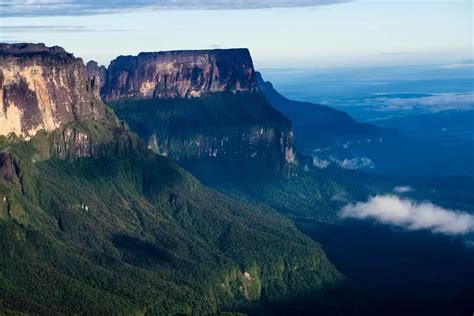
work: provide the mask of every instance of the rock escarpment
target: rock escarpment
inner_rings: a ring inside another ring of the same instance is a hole
[[[245,49],[231,49],[227,50],[178,51],[150,53],[141,53],[137,56],[121,56],[112,61],[108,69],[108,76],[102,93],[105,100],[114,100],[126,98],[173,98],[177,97],[184,98],[196,97],[215,92],[247,92],[252,93],[258,91],[252,62],[249,51]]]
[[[248,49],[231,49],[223,50],[185,51],[142,53],[137,56],[121,56],[111,62],[107,70],[107,77],[101,89],[101,94],[104,100],[115,109],[120,118],[126,120],[129,124],[148,144],[150,149],[159,154],[178,160],[198,160],[202,159],[239,158],[249,161],[263,161],[272,168],[281,169],[287,164],[295,162],[293,131],[290,121],[270,105],[259,91],[252,60]],[[101,73],[98,67],[90,67],[90,75]]]
[[[28,140],[36,136],[46,138],[46,142],[40,147],[42,151],[40,155],[45,158],[52,156],[61,158],[72,157],[98,157],[105,153],[111,142],[121,153],[126,145],[131,149],[141,145],[118,120],[102,101],[99,93],[101,85],[105,80],[105,67],[99,67],[95,64],[88,65],[87,69],[82,60],[73,56],[60,47],[48,47],[43,44],[0,44],[0,137],[14,134],[17,138]],[[98,71],[91,74],[91,68]],[[128,134],[123,138],[117,136]]]
[[[67,123],[81,119],[99,119],[105,115],[106,108],[98,97],[87,78],[86,70],[81,59],[76,58],[59,47],[47,47],[43,44],[0,44],[0,135],[6,135],[13,133],[20,137],[28,139],[35,135],[39,130],[53,131]]]

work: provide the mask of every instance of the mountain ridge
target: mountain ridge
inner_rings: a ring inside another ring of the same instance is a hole
[[[270,104],[287,116],[292,120],[295,130],[298,135],[298,148],[306,153],[310,152],[309,148],[315,149],[319,148],[321,149],[327,146],[336,146],[341,145],[351,140],[370,137],[375,138],[383,137],[388,131],[371,124],[358,122],[345,112],[323,105],[316,104],[308,102],[303,102],[291,100],[283,96],[273,87],[272,83],[263,79],[261,73],[257,72],[256,76],[260,90],[265,96]]]
[[[344,278],[330,262],[319,245],[298,231],[292,222],[266,207],[232,199],[202,185],[194,177],[171,161],[147,150],[143,143],[98,97],[99,76],[87,73],[84,63],[68,54],[64,64],[50,64],[62,60],[63,50],[55,57],[54,52],[35,45],[27,47],[19,62],[32,63],[68,77],[68,89],[60,88],[64,102],[55,102],[51,109],[61,112],[70,105],[72,110],[83,97],[73,98],[77,91],[85,93],[88,101],[84,106],[93,104],[103,110],[100,116],[76,113],[49,129],[39,128],[34,134],[13,128],[0,135],[0,300],[0,311],[48,314],[92,313],[97,314],[216,314],[220,312],[258,310],[274,303],[280,304],[293,297],[322,292],[343,282]],[[16,89],[19,102],[7,103],[8,107],[28,106],[29,93],[36,94],[36,84],[29,89]],[[25,77],[21,71],[9,68],[7,63],[0,64],[2,74],[7,69],[15,83]],[[57,86],[63,87],[60,77],[57,82],[50,82],[52,88],[42,90],[47,97],[54,96]],[[51,79],[48,74],[34,77],[39,85]],[[2,92],[9,90],[10,81],[2,81]],[[47,61],[35,57],[46,53]],[[42,98],[34,106],[42,106]]]

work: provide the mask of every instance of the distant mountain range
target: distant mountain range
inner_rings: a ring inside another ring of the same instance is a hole
[[[382,137],[395,133],[387,129],[380,128],[371,124],[359,123],[346,113],[327,106],[305,102],[294,101],[286,98],[273,88],[271,83],[263,79],[260,73],[257,73],[257,80],[259,88],[271,105],[291,119],[296,135],[296,146],[305,153],[310,153],[315,150],[330,147],[335,147],[342,146],[348,142],[353,142],[370,139],[377,141]]]

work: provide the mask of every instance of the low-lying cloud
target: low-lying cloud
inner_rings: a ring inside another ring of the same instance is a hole
[[[370,158],[364,157],[347,158],[343,159],[339,159],[333,156],[328,157],[330,158],[324,159],[317,157],[313,157],[313,165],[320,169],[324,169],[328,167],[332,164],[334,164],[341,168],[346,169],[352,170],[365,169],[373,169],[375,166],[374,162]]]
[[[0,0],[0,17],[50,16],[66,16],[85,15],[108,14],[127,12],[135,10],[165,10],[169,9],[188,10],[222,10],[245,9],[280,8],[303,7],[314,7],[349,2],[353,0],[138,0],[134,1],[130,0],[100,1],[92,0]]]
[[[396,186],[393,190],[394,192],[399,193],[408,193],[414,191],[414,190],[411,186],[407,186],[399,185],[401,186]]]
[[[366,168],[373,169],[375,166],[372,160],[366,157],[358,157],[354,158],[341,160],[335,160],[335,161],[341,168],[346,169],[353,170],[362,169]]]
[[[474,94],[470,93],[441,93],[409,98],[405,97],[382,96],[366,100],[367,104],[372,106],[379,111],[408,111],[437,112],[451,110],[467,110],[474,109]]]
[[[319,157],[314,157],[313,160],[313,165],[318,168],[320,169],[324,169],[330,166],[331,162],[331,161],[325,159],[317,158]]]
[[[435,233],[440,233],[448,235],[452,235],[465,234],[474,232],[474,216],[470,214],[456,210],[447,209],[428,202],[419,203],[410,199],[405,199],[395,195],[378,195],[370,198],[367,202],[360,202],[348,204],[342,208],[339,214],[343,218],[371,219],[381,223],[403,227],[409,230],[429,230]]]

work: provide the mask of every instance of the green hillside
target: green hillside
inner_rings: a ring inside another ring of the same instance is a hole
[[[68,127],[91,135],[92,143],[102,141],[94,158],[69,155],[63,160],[51,154],[60,133],[38,136],[26,143],[13,137],[0,139],[0,288],[0,309],[4,311],[18,311],[44,314],[61,313],[144,314],[149,313],[184,314],[253,309],[330,287],[343,279],[326,257],[319,245],[299,232],[291,222],[267,208],[236,201],[203,186],[188,173],[168,160],[141,149],[138,141],[124,129],[95,122],[80,122]],[[73,144],[65,143],[63,148],[74,148]]]

